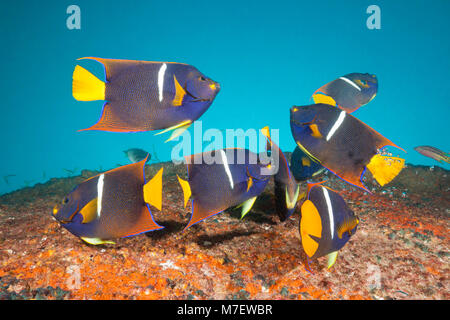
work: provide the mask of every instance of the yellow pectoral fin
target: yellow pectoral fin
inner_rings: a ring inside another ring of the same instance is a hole
[[[243,219],[248,212],[249,212],[253,205],[257,197],[256,196],[247,200],[243,203],[242,204],[241,219]]]
[[[247,182],[247,188],[246,192],[248,192],[252,186],[253,184],[253,178],[250,176],[249,175]]]
[[[105,100],[105,83],[100,80],[87,70],[82,67],[77,65],[74,70],[73,76],[72,89],[73,96],[76,100],[81,101]]]
[[[108,244],[114,244],[116,243],[110,240],[103,240],[99,238],[93,238],[81,237],[82,240],[88,243],[93,245]]]
[[[302,166],[308,166],[308,168],[311,164],[311,162],[309,158],[307,157],[302,157]]]
[[[177,175],[178,180],[181,187],[182,187],[184,198],[184,208],[186,208],[187,203],[191,195],[191,189],[188,181],[184,180]]]
[[[328,258],[327,267],[329,270],[335,263],[337,258],[338,252],[339,251],[334,251],[327,255]]]
[[[83,218],[82,223],[88,223],[94,221],[98,216],[97,206],[98,202],[98,198],[94,198],[87,204],[81,209],[79,213],[81,214]]]
[[[159,210],[161,210],[162,206],[162,182],[163,168],[161,168],[153,178],[148,182],[144,185],[143,189],[144,197],[144,201],[149,204],[150,204],[155,207]]]
[[[154,135],[159,135],[169,131],[174,130],[171,135],[165,142],[171,141],[183,133],[192,123],[192,121],[190,120],[186,120],[184,121],[171,127],[165,129],[160,132],[159,132]]]
[[[175,92],[175,96],[172,103],[174,107],[175,106],[181,106],[183,101],[184,96],[186,95],[186,91],[184,89],[179,83],[177,80],[176,76],[174,75]]]
[[[311,136],[315,138],[319,138],[319,139],[323,137],[316,124],[310,124],[309,127],[310,128],[312,132]]]
[[[321,103],[330,105],[335,106],[336,106],[336,102],[332,97],[322,94],[318,93],[313,95],[313,99],[316,104]]]
[[[350,233],[359,223],[359,219],[356,217],[355,217],[350,220],[346,221],[340,225],[337,229],[337,233],[340,240],[341,239],[344,232],[348,232]]]
[[[372,174],[376,181],[382,186],[383,186],[393,180],[400,172],[404,167],[405,160],[401,158],[387,156],[383,156],[379,154],[372,157],[370,163],[366,166]]]
[[[316,207],[310,200],[306,200],[303,204],[301,208],[302,217],[300,223],[300,231],[302,240],[302,244],[305,252],[309,257],[312,257],[318,248],[319,244],[315,240],[310,237],[310,235],[321,239],[322,231],[322,227],[321,218],[319,213]]]

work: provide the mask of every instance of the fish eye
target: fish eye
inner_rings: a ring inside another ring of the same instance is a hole
[[[199,77],[200,81],[206,81],[206,78],[202,76]]]
[[[62,200],[62,204],[67,204],[69,202],[69,198],[67,197],[66,197]]]

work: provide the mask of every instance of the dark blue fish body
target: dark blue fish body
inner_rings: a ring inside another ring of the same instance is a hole
[[[358,73],[351,73],[330,82],[318,89],[313,95],[315,103],[327,103],[338,107],[350,113],[371,101],[376,96],[378,88],[378,84],[377,77],[374,75]]]
[[[297,146],[294,150],[291,157],[291,165],[290,167],[293,175],[298,182],[305,181],[314,177],[318,177],[326,171],[326,168],[325,168],[317,162],[312,159],[304,152]]]
[[[356,231],[359,220],[352,210],[347,205],[342,197],[336,192],[324,186],[316,184],[308,185],[308,195],[307,200],[301,205],[302,216],[299,227],[302,240],[302,244],[305,251],[309,258],[314,259],[324,256],[329,256],[329,268],[334,264],[338,251],[348,242],[350,238]]]
[[[230,149],[221,149],[186,157],[188,170],[188,181],[183,181],[179,178],[183,188],[185,196],[185,202],[192,194],[192,216],[186,228],[191,226],[210,216],[220,213],[228,208],[242,204],[249,200],[253,199],[251,203],[263,192],[272,174],[268,175],[262,170],[266,165],[261,164],[258,160],[258,155],[246,149],[228,148]],[[216,162],[208,164],[201,160],[206,158],[210,159],[215,158]]]
[[[382,185],[391,181],[403,169],[404,159],[384,156],[378,153],[379,149],[389,146],[399,147],[367,125],[348,113],[344,111],[326,104],[316,104],[305,106],[294,106],[291,110],[291,130],[298,147],[312,159],[344,180],[367,191],[367,189],[361,181],[366,169],[370,170],[376,180]]]
[[[144,166],[147,158],[140,162],[117,168],[88,179],[76,187],[64,198],[62,206],[56,206],[53,211],[53,215],[67,230],[91,244],[105,243],[114,238],[125,237],[163,228],[154,221],[149,207],[149,203],[161,210],[161,197],[162,189],[161,184],[162,170],[147,184],[145,183]]]
[[[73,94],[76,99],[81,101],[100,100],[106,100],[99,123],[85,130],[99,130],[121,132],[141,131],[167,129],[187,126],[197,119],[209,108],[220,89],[220,85],[205,76],[193,66],[180,63],[139,61],[96,58],[86,58],[95,60],[103,64],[106,72],[106,82],[104,83],[90,75],[88,71],[77,65],[74,73]]]

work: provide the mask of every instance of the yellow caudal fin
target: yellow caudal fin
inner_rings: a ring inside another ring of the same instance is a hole
[[[73,73],[72,92],[75,99],[79,101],[105,100],[105,83],[100,80],[87,70],[77,64]]]
[[[318,93],[320,94],[315,94],[313,95],[313,99],[316,104],[321,103],[330,105],[335,106],[336,106],[336,101],[332,98],[326,95],[322,94]]]
[[[162,182],[163,168],[161,168],[153,178],[148,182],[144,185],[143,189],[144,197],[144,201],[149,204],[155,207],[159,210],[161,210],[162,206]]]
[[[184,208],[186,208],[187,204],[188,201],[191,196],[191,189],[189,183],[189,182],[181,178],[177,175],[178,180],[181,187],[182,187],[184,198]]]
[[[387,156],[383,156],[377,153],[371,160],[367,167],[372,174],[376,181],[382,186],[383,186],[393,180],[400,172],[404,167],[405,160],[401,158]]]
[[[306,254],[311,258],[317,250],[320,244],[310,236],[313,236],[317,238],[321,238],[322,232],[322,223],[320,215],[317,208],[311,200],[306,200],[303,204],[301,208],[300,232],[302,241],[302,245]]]
[[[109,244],[114,244],[116,243],[110,240],[103,240],[99,238],[93,238],[81,237],[82,240],[92,245]]]
[[[172,103],[174,107],[175,106],[181,106],[183,101],[184,96],[186,95],[186,91],[184,89],[179,83],[174,75],[175,92],[175,96]]]

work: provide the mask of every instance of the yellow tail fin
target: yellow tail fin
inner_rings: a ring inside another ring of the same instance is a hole
[[[336,106],[336,102],[332,97],[322,94],[314,94],[313,97],[314,102],[317,104],[319,103],[326,104],[334,106]]]
[[[382,186],[383,186],[393,180],[400,172],[404,166],[405,160],[401,158],[387,156],[383,156],[377,153],[371,160],[367,167],[372,174],[376,181]]]
[[[191,191],[190,186],[188,181],[184,180],[177,175],[177,177],[181,187],[182,187],[184,198],[184,208],[186,208],[187,203],[191,195]]]
[[[105,100],[105,83],[100,80],[87,70],[82,67],[78,65],[75,68],[73,75],[72,90],[73,96],[77,101],[82,101]]]
[[[157,173],[150,181],[145,184],[143,189],[144,197],[144,201],[149,204],[150,204],[155,207],[159,210],[161,210],[162,206],[162,182],[163,168],[161,168]]]

